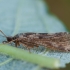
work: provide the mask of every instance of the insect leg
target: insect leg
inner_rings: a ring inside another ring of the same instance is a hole
[[[19,39],[15,39],[9,42],[5,41],[1,42],[4,44],[9,44],[13,42],[15,43],[16,48],[19,44],[20,45],[18,41],[17,40]],[[16,42],[14,42],[14,41],[15,41]]]

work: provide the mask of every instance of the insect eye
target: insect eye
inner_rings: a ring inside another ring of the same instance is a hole
[[[7,41],[11,41],[12,39],[12,37],[7,37]]]

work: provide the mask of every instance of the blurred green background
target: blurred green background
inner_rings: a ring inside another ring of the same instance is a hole
[[[66,26],[69,31],[70,31],[70,0],[45,0],[45,1],[49,6],[49,8],[50,12],[51,12],[57,16],[62,22],[63,20],[63,22]]]

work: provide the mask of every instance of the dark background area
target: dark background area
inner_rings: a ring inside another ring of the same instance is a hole
[[[48,4],[49,8],[49,11],[58,17],[65,25],[70,32],[70,0],[46,0],[44,1]]]

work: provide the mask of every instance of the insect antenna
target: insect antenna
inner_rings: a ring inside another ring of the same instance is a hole
[[[0,31],[4,36],[2,37],[4,37],[8,38],[7,37],[0,29]],[[2,36],[2,35],[1,34],[1,36]]]
[[[5,36],[0,35],[0,36],[5,37]]]

